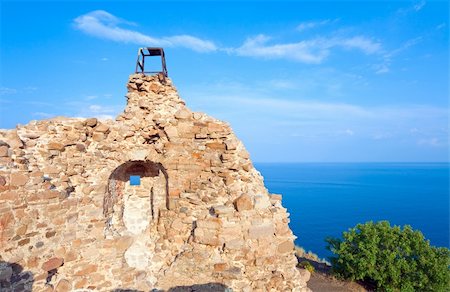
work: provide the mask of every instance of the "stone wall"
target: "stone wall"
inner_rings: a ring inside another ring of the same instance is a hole
[[[294,236],[288,226],[288,214],[281,204],[281,196],[268,194],[260,174],[253,166],[248,153],[227,124],[200,113],[190,111],[179,97],[169,78],[131,74],[128,84],[127,107],[115,120],[60,118],[32,122],[12,130],[0,131],[0,284],[1,290],[68,291],[133,289],[144,291],[194,285],[215,286],[241,291],[309,291],[296,266],[293,245]],[[137,177],[139,185],[130,184],[130,176]]]

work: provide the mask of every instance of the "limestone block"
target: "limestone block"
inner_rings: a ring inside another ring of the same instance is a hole
[[[148,151],[146,150],[136,150],[132,152],[129,159],[132,160],[136,161],[141,160],[145,160],[148,154]]]
[[[92,136],[92,139],[97,142],[100,142],[104,140],[105,136],[105,134],[101,132],[94,132]]]
[[[71,283],[66,279],[61,279],[58,283],[55,288],[55,292],[67,292],[71,291]]]
[[[183,108],[179,110],[175,113],[175,118],[180,119],[190,119],[192,117],[192,113],[186,108]]]
[[[92,128],[96,126],[98,121],[96,118],[89,118],[88,120],[87,118],[85,122],[86,126],[91,127],[92,127]]]
[[[127,230],[133,234],[139,234],[143,232],[147,227],[149,225],[149,221],[151,217],[150,201],[148,197],[130,196],[125,203],[123,214],[123,220]]]
[[[41,268],[45,271],[48,271],[59,268],[61,266],[64,264],[64,259],[62,258],[58,258],[54,257],[56,258],[52,258],[42,264]]]
[[[96,264],[89,264],[87,265],[83,265],[78,269],[75,271],[74,275],[77,276],[84,276],[89,275],[97,271],[98,267]]]
[[[236,199],[234,203],[237,211],[241,212],[242,211],[249,210],[253,209],[253,204],[252,199],[249,195],[245,194],[243,194],[237,199]]]
[[[222,224],[221,225],[221,220],[218,218],[208,218],[210,219],[201,220],[197,220],[196,224],[198,228],[214,229],[216,230],[220,228]]]
[[[219,206],[215,206],[213,207],[214,213],[220,216],[221,215],[225,216],[233,214],[235,210],[234,208],[230,206],[225,206],[221,205]]]
[[[109,131],[109,126],[105,124],[101,123],[102,124],[97,124],[97,126],[93,129],[98,132],[105,133]]]
[[[211,143],[206,143],[206,147],[214,150],[225,150],[226,148],[225,144],[221,142],[209,142]]]
[[[10,177],[10,185],[13,186],[21,186],[25,185],[28,181],[28,176],[24,174],[20,173],[12,173]]]
[[[49,142],[47,145],[48,150],[51,150],[64,151],[65,147],[65,145],[59,142],[55,142],[56,141],[52,142]]]
[[[145,246],[145,242],[142,240],[138,240],[130,246],[124,254],[126,262],[129,266],[135,268],[139,270],[144,270],[148,268],[149,262],[149,258],[151,255],[149,249]]]
[[[219,246],[221,245],[221,241],[219,239],[217,235],[217,231],[212,229],[200,228],[197,227],[194,231],[194,240],[195,242],[207,245],[215,246]]]
[[[294,247],[294,244],[292,240],[288,240],[283,242],[278,245],[277,250],[280,253],[285,253],[293,251]]]
[[[167,126],[169,127],[164,128],[164,130],[167,135],[169,139],[173,139],[178,137],[178,131],[176,127],[172,126]]]
[[[225,239],[225,248],[233,250],[239,250],[244,246],[245,242],[243,239],[235,238],[233,239]]]
[[[267,195],[259,194],[254,196],[254,208],[258,210],[266,209],[272,206],[272,205],[268,196]]]
[[[0,146],[0,157],[5,157],[9,156],[9,147],[5,145],[1,145],[3,146]]]
[[[249,228],[249,233],[248,238],[251,239],[260,239],[274,236],[274,228],[273,224],[269,223],[265,223],[267,224],[256,225]]]
[[[299,276],[303,283],[304,282],[308,282],[311,276],[311,273],[306,269],[298,269],[299,271],[300,276]]]

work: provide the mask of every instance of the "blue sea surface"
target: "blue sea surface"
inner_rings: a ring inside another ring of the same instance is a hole
[[[433,246],[450,247],[449,237],[449,163],[287,163],[255,163],[255,167],[261,172],[264,177],[266,186],[270,192],[283,195],[282,205],[290,212],[290,226],[297,238],[295,243],[323,258],[328,258],[331,254],[326,248],[325,237],[340,237],[342,233],[357,224],[372,221],[387,220],[396,225],[410,225],[415,229],[419,229]]]

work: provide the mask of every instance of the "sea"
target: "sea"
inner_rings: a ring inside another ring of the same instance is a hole
[[[449,235],[449,163],[255,163],[255,167],[264,177],[265,184],[270,193],[283,194],[282,203],[290,214],[290,228],[297,237],[295,244],[315,253],[321,258],[326,259],[332,254],[326,247],[325,237],[341,237],[342,233],[357,224],[372,221],[388,220],[392,225],[409,225],[422,232],[431,245],[450,248]]]

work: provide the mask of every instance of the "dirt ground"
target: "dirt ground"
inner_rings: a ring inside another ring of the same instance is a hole
[[[307,261],[311,263],[314,267],[315,271],[308,282],[308,286],[312,291],[317,292],[361,292],[372,291],[366,288],[362,285],[358,283],[354,282],[346,281],[339,280],[332,276],[331,275],[330,267],[324,263],[318,262],[311,259],[303,258],[299,258],[299,262],[303,261]]]

